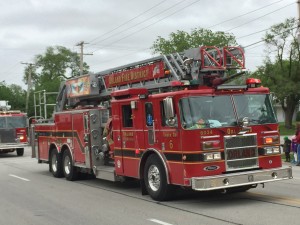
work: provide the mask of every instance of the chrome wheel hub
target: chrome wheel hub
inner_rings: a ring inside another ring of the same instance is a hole
[[[64,159],[64,170],[66,174],[70,174],[71,168],[71,161],[69,156],[66,156]]]
[[[154,191],[158,191],[160,187],[160,172],[156,165],[152,165],[149,167],[148,174],[148,180],[150,188]]]
[[[52,170],[53,172],[57,172],[57,158],[56,154],[53,154],[52,157],[51,162]]]

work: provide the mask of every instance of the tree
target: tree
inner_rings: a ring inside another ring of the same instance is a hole
[[[75,77],[80,75],[80,58],[78,54],[64,47],[60,46],[54,47],[48,47],[45,53],[37,55],[35,58],[34,66],[31,70],[31,75],[33,87],[35,92],[44,90],[47,92],[58,92],[61,82],[69,78]],[[27,84],[29,73],[30,68],[29,66],[25,68],[24,82]],[[47,96],[47,103],[55,103],[56,96]],[[30,100],[32,107],[28,110],[32,113],[29,113],[33,115],[34,106],[32,94]],[[83,65],[84,73],[88,73],[89,66],[84,62]]]
[[[200,28],[196,28],[191,31],[191,33],[186,33],[188,32],[178,30],[176,33],[172,32],[169,36],[169,39],[165,39],[159,36],[156,40],[151,48],[153,51],[153,53],[166,54],[177,52],[181,52],[187,49],[191,48],[195,48],[203,45],[212,46],[222,46],[237,45],[235,38],[232,34],[225,33],[220,31],[214,32],[208,29]]]
[[[25,91],[21,88],[23,87],[14,84],[10,85],[8,85],[3,81],[1,82],[0,83],[0,94],[1,98],[0,100],[3,100],[8,101],[11,106],[13,110],[20,110],[24,112],[25,110]]]
[[[290,18],[281,23],[272,26],[270,30],[265,35],[264,39],[269,53],[275,52],[275,57],[267,56],[263,65],[256,71],[256,75],[260,77],[263,84],[269,87],[271,91],[275,93],[276,99],[281,106],[285,114],[285,127],[291,130],[293,115],[296,107],[300,100],[300,52],[299,43],[297,39],[297,20],[294,18]]]

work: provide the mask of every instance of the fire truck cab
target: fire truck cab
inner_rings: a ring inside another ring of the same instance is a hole
[[[18,156],[22,156],[24,153],[24,149],[28,144],[28,135],[27,137],[28,129],[28,123],[27,114],[22,112],[18,110],[10,110],[12,106],[8,105],[8,101],[3,101],[3,99],[0,103],[0,153],[7,153],[16,151]]]
[[[120,181],[127,177],[140,179],[142,193],[148,193],[154,200],[164,200],[171,197],[173,188],[178,186],[199,191],[222,190],[247,190],[261,184],[293,178],[291,168],[282,168],[280,142],[277,119],[274,112],[268,88],[262,87],[258,79],[248,78],[243,85],[228,85],[224,83],[244,73],[243,71],[230,75],[229,70],[244,70],[244,50],[238,47],[225,47],[220,49],[215,47],[201,47],[170,55],[161,56],[97,73],[74,78],[63,83],[57,99],[56,110],[52,120],[39,122],[33,125],[33,155],[41,163],[49,163],[49,169],[55,177],[65,176],[69,180],[75,180],[79,172],[93,173],[97,178],[115,181]]]

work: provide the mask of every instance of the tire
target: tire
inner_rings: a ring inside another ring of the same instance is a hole
[[[158,156],[153,154],[153,155],[149,156],[149,157],[146,162],[144,172],[144,180],[146,189],[151,198],[155,200],[160,201],[170,200],[172,194],[171,187],[171,186],[167,184],[167,178],[165,169],[161,161]]]
[[[16,149],[17,155],[18,156],[23,156],[24,154],[24,148],[18,148]]]
[[[49,167],[50,172],[54,175],[53,176],[58,178],[63,177],[62,166],[62,161],[61,156],[56,149],[52,149],[50,154]]]
[[[63,165],[63,172],[66,179],[72,181],[76,180],[78,177],[78,172],[76,167],[74,167],[72,157],[69,151],[67,149],[63,154],[63,161],[62,159]]]

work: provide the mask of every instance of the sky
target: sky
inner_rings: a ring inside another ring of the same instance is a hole
[[[84,60],[90,67],[90,72],[98,72],[156,56],[150,48],[159,36],[167,39],[170,33],[179,30],[189,32],[196,28],[205,28],[214,31],[224,31],[235,35],[238,43],[245,47],[246,68],[253,72],[257,67],[261,66],[266,55],[265,46],[261,41],[266,31],[260,32],[291,17],[298,17],[298,13],[296,0],[165,0],[36,0],[0,0],[0,82],[4,81],[7,85],[14,84],[27,88],[23,80],[25,65],[22,63],[34,63],[35,55],[44,54],[48,46],[64,46],[75,52],[80,53],[79,42],[84,41]]]

